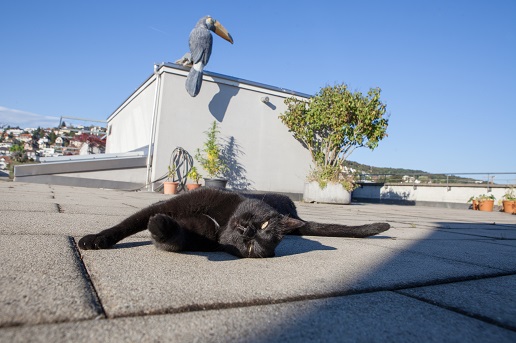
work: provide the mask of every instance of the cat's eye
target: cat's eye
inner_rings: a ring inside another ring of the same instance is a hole
[[[269,222],[267,221],[265,221],[261,226],[261,228],[262,230],[266,228],[267,228]]]

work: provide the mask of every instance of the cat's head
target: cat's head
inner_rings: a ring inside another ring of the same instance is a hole
[[[230,219],[227,225],[219,237],[219,242],[224,246],[225,250],[233,254],[241,257],[260,258],[271,257],[275,256],[275,249],[280,242],[284,235],[304,225],[303,221],[285,216],[280,214],[264,202],[259,200],[247,199],[240,204]]]

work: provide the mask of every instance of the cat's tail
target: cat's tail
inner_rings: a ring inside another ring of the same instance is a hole
[[[335,224],[328,224],[313,222],[305,222],[305,225],[291,232],[290,234],[297,235],[327,236],[334,237],[345,237],[362,238],[372,236],[388,230],[390,228],[390,224],[386,223],[375,223],[357,226],[350,226]]]

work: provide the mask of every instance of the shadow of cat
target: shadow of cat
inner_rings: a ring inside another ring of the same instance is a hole
[[[305,237],[299,236],[285,236],[276,249],[276,257],[281,257],[301,254],[313,251],[322,251],[337,250],[335,247],[327,246],[319,242],[311,240]],[[199,252],[185,251],[179,253],[206,257],[209,261],[218,262],[240,260],[241,258],[232,255],[225,252]],[[119,243],[112,247],[112,249],[125,249],[151,245],[154,244],[150,241],[141,241],[139,242],[131,242]]]
[[[134,248],[142,246],[152,245],[153,243],[150,241],[141,241],[139,242],[130,242],[118,243],[114,245],[111,249],[121,249]]]
[[[300,236],[285,236],[279,246],[276,249],[276,257],[285,256],[296,255],[306,253],[313,251],[321,251],[338,250],[334,247],[328,246],[316,241]]]

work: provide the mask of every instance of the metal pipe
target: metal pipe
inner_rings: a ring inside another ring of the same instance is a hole
[[[151,123],[149,141],[147,161],[146,183],[146,187],[148,191],[154,191],[154,185],[152,181],[152,165],[154,153],[155,134],[156,130],[156,126],[159,104],[159,98],[161,91],[161,75],[159,72],[159,65],[155,64],[154,67],[155,82],[156,82],[154,101],[153,108],[153,113]]]

